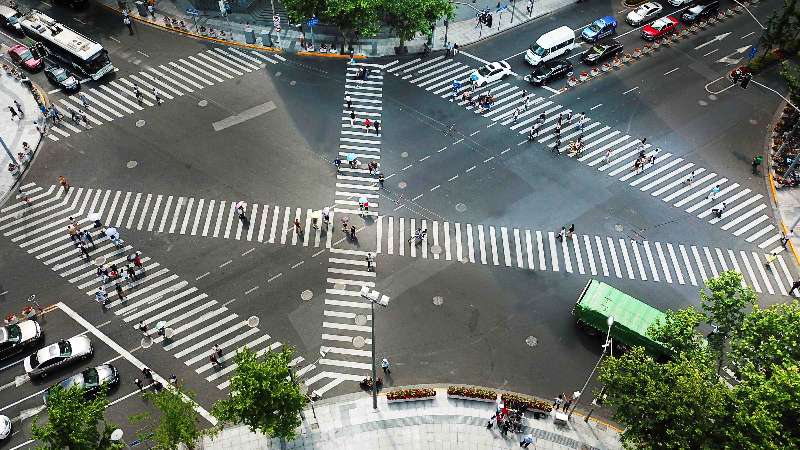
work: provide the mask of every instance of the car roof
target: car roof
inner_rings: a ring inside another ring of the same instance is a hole
[[[654,9],[659,7],[660,6],[658,3],[652,2],[647,2],[638,7],[637,10],[642,9]]]
[[[661,27],[669,25],[670,25],[674,22],[667,16],[658,19],[652,22],[651,26],[655,28],[656,26]]]
[[[609,15],[597,19],[596,23],[597,22],[602,22],[608,24],[615,23],[616,21],[617,20],[613,17]]]
[[[16,53],[20,53],[26,51],[24,50],[28,50],[28,47],[22,44],[19,44],[12,46],[9,51]]]
[[[18,11],[8,6],[4,5],[0,5],[0,16],[6,17],[7,18],[12,17],[16,15],[21,15]]]

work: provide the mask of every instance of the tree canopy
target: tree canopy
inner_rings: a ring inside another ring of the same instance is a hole
[[[143,424],[143,428],[139,434],[139,438],[143,441],[150,439],[156,443],[156,448],[163,450],[175,450],[182,444],[189,448],[193,448],[197,440],[206,433],[198,427],[198,415],[194,408],[193,402],[184,397],[193,398],[192,393],[185,393],[179,387],[150,391],[144,394],[145,399],[151,402],[160,412],[160,416],[156,419],[148,412],[130,417],[130,422]],[[216,430],[210,429],[207,434],[211,434]]]

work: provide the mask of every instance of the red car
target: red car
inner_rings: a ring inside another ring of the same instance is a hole
[[[13,62],[29,71],[35,71],[41,69],[43,66],[43,59],[34,57],[29,48],[21,44],[19,44],[12,47],[8,50],[8,54]]]
[[[678,20],[671,16],[665,16],[654,21],[643,28],[641,34],[644,39],[651,41],[669,34],[675,31],[678,24]]]

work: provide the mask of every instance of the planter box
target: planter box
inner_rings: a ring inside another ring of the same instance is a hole
[[[387,400],[388,403],[394,403],[409,402],[418,401],[433,400],[435,397],[435,395],[427,397],[422,397],[403,399]]]
[[[454,399],[467,400],[485,402],[489,403],[493,403],[497,400],[495,399],[488,399],[484,398],[470,397],[458,395],[452,395],[448,394],[448,398]]]

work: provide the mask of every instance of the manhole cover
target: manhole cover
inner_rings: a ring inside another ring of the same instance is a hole
[[[528,346],[533,347],[537,346],[538,342],[538,338],[537,338],[533,336],[528,336],[525,341]]]
[[[208,101],[204,99],[198,102],[198,106],[202,107],[206,107],[208,105]]]
[[[614,227],[617,232],[623,232],[624,228],[625,227],[621,224],[616,224],[615,227]]]
[[[464,257],[459,261],[464,264],[469,263],[469,258],[465,256],[466,257]]]
[[[707,96],[709,97],[708,98],[713,101],[716,100],[717,100],[718,97],[716,95],[712,94]]]
[[[407,182],[403,181],[401,181],[398,183],[398,187],[401,189],[405,189],[407,186]]]
[[[700,106],[707,106],[708,104],[709,103],[703,100],[698,101],[698,103]]]
[[[247,325],[252,328],[253,328],[257,327],[260,321],[258,317],[256,316],[252,316],[247,319]]]
[[[151,347],[153,340],[152,342],[152,338],[148,337],[143,337],[141,340],[141,347],[145,349]]]
[[[293,80],[289,82],[290,86],[292,86],[296,85],[296,81],[294,80]]]
[[[345,285],[341,283],[337,283],[335,284],[334,285],[334,289],[339,290],[345,290]]]
[[[467,206],[463,203],[459,203],[455,205],[455,209],[459,212],[464,212],[467,210]]]
[[[434,297],[433,298],[433,304],[436,306],[440,306],[443,304],[444,300],[445,299],[441,296],[436,296]]]
[[[407,158],[409,156],[408,152],[403,152],[399,155],[403,158]]]
[[[304,290],[303,292],[302,290],[301,296],[300,296],[303,301],[308,301],[312,299],[313,298],[313,294],[311,290]]]
[[[366,342],[364,337],[360,336],[357,336],[353,338],[352,344],[354,348],[361,348],[365,346]]]
[[[279,72],[276,72],[274,76],[279,77],[282,75],[282,72],[278,71]]]
[[[140,119],[136,121],[135,125],[138,127],[143,127],[146,123],[146,121],[142,119]]]
[[[356,325],[362,326],[366,325],[367,321],[367,316],[363,314],[359,314],[357,315],[356,315],[354,320]]]
[[[131,160],[126,163],[126,167],[130,169],[134,168],[138,166],[138,162],[136,161]]]
[[[100,256],[94,259],[94,263],[96,266],[100,266],[106,263],[106,257],[104,256]]]
[[[431,253],[437,255],[441,254],[442,250],[442,247],[438,245],[434,245],[430,247],[430,249]]]

